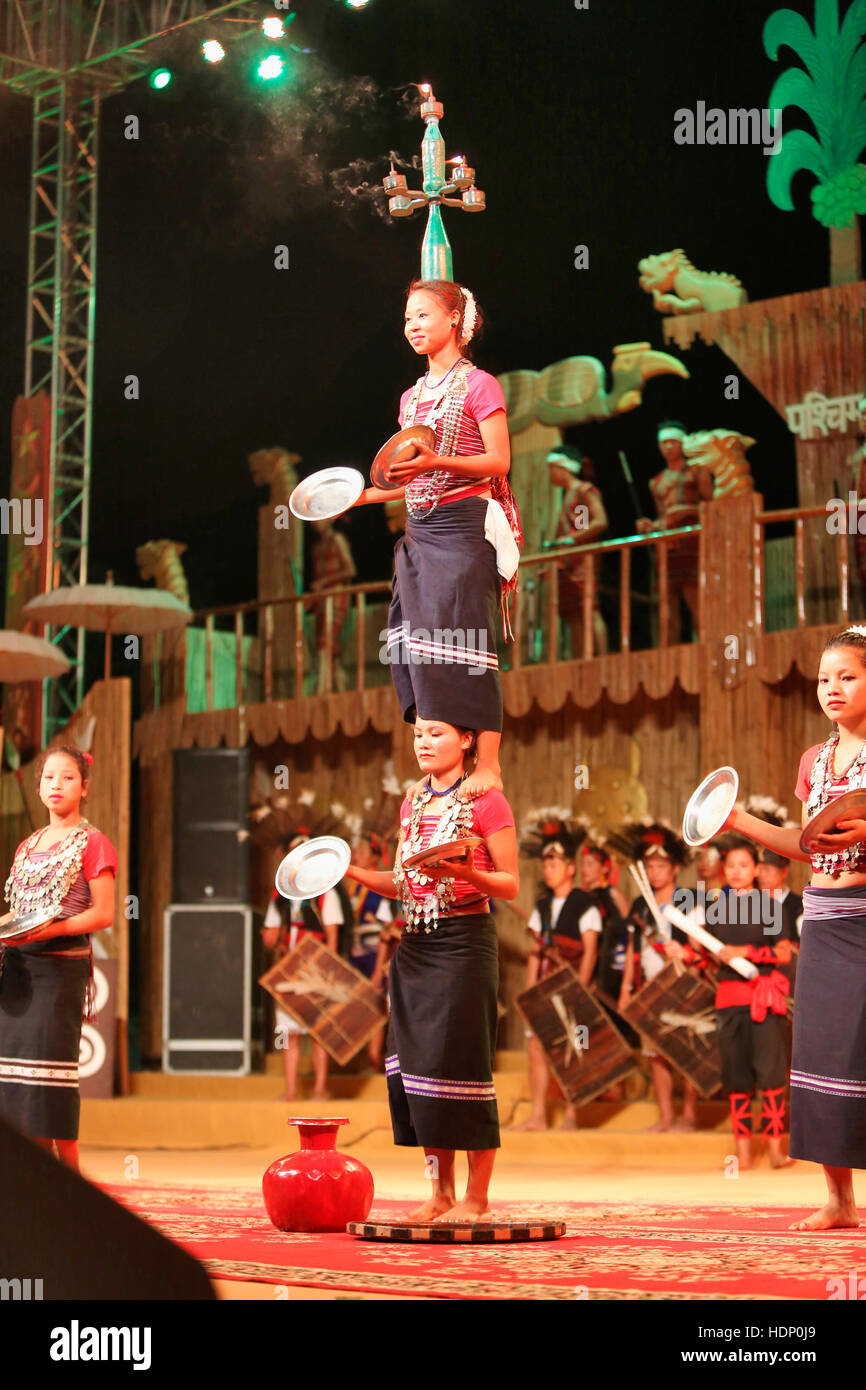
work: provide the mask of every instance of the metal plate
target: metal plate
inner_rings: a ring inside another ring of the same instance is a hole
[[[335,886],[344,876],[351,859],[351,851],[347,842],[335,836],[321,836],[307,841],[295,848],[282,860],[276,872],[275,883],[277,890],[283,897],[303,900],[317,897]]]
[[[7,941],[27,936],[31,932],[55,919],[57,909],[44,908],[33,910],[14,919],[0,930],[0,941]]]
[[[289,500],[290,511],[298,518],[305,521],[330,519],[340,515],[352,507],[364,490],[364,477],[358,470],[347,467],[334,467],[315,472],[301,481],[293,491]]]
[[[467,851],[476,849],[484,843],[483,838],[476,836],[470,836],[445,842],[425,848],[421,851],[402,860],[403,868],[411,868],[447,859],[459,859],[464,857]]]
[[[346,1228],[348,1233],[361,1239],[410,1243],[447,1244],[496,1244],[553,1240],[563,1237],[566,1229],[565,1221],[526,1218],[478,1220],[474,1222],[464,1221],[445,1224],[426,1222],[401,1222],[396,1218],[350,1222]]]
[[[821,852],[814,839],[817,835],[833,833],[839,820],[852,819],[866,819],[866,788],[857,788],[838,796],[811,818],[803,828],[800,839],[800,848],[805,853],[814,853]]]
[[[388,490],[400,486],[389,481],[388,470],[395,463],[410,461],[417,453],[416,443],[422,443],[433,449],[435,442],[435,431],[425,424],[415,424],[407,427],[392,435],[379,450],[371,466],[370,475],[372,486]]]
[[[722,828],[735,804],[739,788],[738,774],[734,768],[726,766],[715,770],[704,779],[689,799],[683,818],[682,835],[687,844],[693,847],[703,844],[712,839]]]

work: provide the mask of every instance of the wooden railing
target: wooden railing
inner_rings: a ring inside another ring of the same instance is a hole
[[[193,619],[204,628],[204,707],[209,710],[225,706],[225,701],[215,704],[214,634],[220,631],[234,633],[234,705],[330,693],[337,689],[358,691],[389,681],[388,667],[382,656],[384,619],[383,608],[390,598],[391,582],[383,580],[345,586],[320,594],[307,593],[200,610]],[[617,620],[608,624],[608,638],[616,637],[620,654],[632,651],[637,610],[657,624],[648,646],[666,647],[679,636],[669,631],[669,548],[685,537],[701,536],[700,524],[580,546],[554,545],[520,559],[520,582],[511,616],[514,639],[500,652],[502,670],[568,659],[561,644],[559,590],[563,561],[568,561],[572,576],[582,581],[582,652],[570,654],[571,659],[589,659],[594,655],[593,613],[600,598]],[[793,535],[793,597],[797,628],[808,624],[807,599],[811,594],[806,575],[807,523],[828,515],[822,507],[753,512],[752,555],[754,582],[754,623],[757,633],[765,631],[767,528],[785,526]],[[850,621],[850,586],[847,535],[841,534],[836,552],[837,603],[829,599],[832,615],[819,614],[811,621]],[[353,656],[341,653],[335,664],[335,606],[347,598],[350,606],[346,621],[354,617]],[[634,552],[651,550],[655,574],[650,593],[632,591]],[[699,607],[696,637],[701,640],[705,624],[703,610],[707,583],[725,582],[706,562],[698,584]],[[596,561],[618,556],[618,585],[596,584]],[[373,603],[379,608],[376,661],[371,660],[369,620]],[[320,657],[315,643],[320,614],[325,627]],[[244,647],[253,637],[255,660],[245,663]],[[277,662],[291,658],[277,689]],[[246,633],[246,623],[255,615],[255,634]],[[308,643],[313,635],[312,659]]]

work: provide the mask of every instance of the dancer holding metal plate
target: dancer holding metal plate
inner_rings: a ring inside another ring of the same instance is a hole
[[[516,831],[512,811],[501,791],[491,790],[466,803],[457,795],[472,767],[476,733],[443,721],[417,718],[414,731],[415,754],[425,779],[422,790],[401,804],[401,830],[393,872],[378,872],[351,864],[346,875],[389,898],[402,897],[406,925],[390,969],[391,1018],[385,1059],[394,1139],[399,1146],[423,1146],[433,1187],[431,1198],[410,1214],[410,1220],[451,1223],[487,1216],[488,1187],[501,1137],[492,1075],[497,1029],[498,945],[489,899],[514,899],[519,889]],[[456,1149],[468,1151],[469,1181],[464,1199],[456,1201],[454,1167]],[[422,853],[436,846],[443,857],[432,862]],[[465,845],[475,836],[482,842],[475,847]]]
[[[835,726],[825,743],[808,748],[801,759],[795,793],[802,802],[803,832],[770,825],[736,808],[730,813],[725,826],[753,839],[786,858],[812,862],[812,878],[804,893],[804,914],[798,971],[791,1078],[790,1155],[823,1164],[829,1199],[821,1209],[796,1224],[794,1229],[819,1230],[860,1225],[854,1195],[852,1169],[866,1167],[866,1012],[862,1006],[866,984],[866,810],[862,805],[866,779],[866,626],[856,625],[834,634],[825,646],[819,665],[817,694],[820,707]]]
[[[418,356],[427,356],[427,371],[401,397],[399,417],[403,435],[410,426],[426,425],[434,432],[430,443],[418,432],[412,456],[386,462],[396,443],[390,439],[375,461],[374,477],[381,482],[383,466],[391,487],[366,489],[357,505],[405,496],[408,515],[406,535],[398,542],[386,647],[405,721],[442,719],[478,731],[476,768],[460,789],[460,800],[502,786],[499,757],[502,723],[502,702],[496,645],[497,610],[502,606],[503,628],[507,628],[506,598],[514,588],[522,538],[517,508],[507,481],[510,447],[503,390],[495,378],[472,364],[469,345],[481,330],[482,316],[470,291],[447,280],[417,280],[411,284],[406,303],[404,334]]]
[[[78,1069],[82,1015],[93,1018],[93,965],[91,933],[112,925],[117,854],[111,842],[81,815],[81,805],[87,795],[92,757],[75,747],[65,746],[48,750],[42,760],[38,795],[51,816],[48,825],[28,837],[17,849],[4,893],[13,910],[0,919],[0,1115],[49,1149],[56,1145],[59,1157],[77,1170],[80,1103]],[[47,914],[48,920],[26,932],[1,933],[23,915]]]

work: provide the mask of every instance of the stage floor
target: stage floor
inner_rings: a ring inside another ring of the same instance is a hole
[[[760,1156],[751,1170],[727,1177],[725,1166],[707,1162],[695,1143],[695,1165],[687,1168],[688,1149],[695,1136],[677,1135],[677,1163],[671,1172],[659,1167],[657,1152],[646,1166],[591,1166],[575,1161],[570,1134],[512,1135],[504,1134],[490,1197],[508,1205],[508,1215],[521,1216],[521,1204],[569,1204],[578,1215],[586,1258],[604,1275],[602,1254],[617,1256],[608,1263],[627,1268],[632,1254],[628,1288],[617,1286],[613,1297],[666,1298],[759,1297],[826,1298],[822,1280],[837,1274],[866,1246],[866,1230],[795,1237],[793,1244],[784,1236],[789,1220],[821,1206],[825,1195],[821,1169],[805,1162],[774,1172]],[[238,1148],[185,1151],[174,1149],[82,1149],[82,1172],[91,1180],[107,1186],[136,1208],[138,1195],[157,1188],[208,1189],[215,1203],[248,1199],[252,1209],[259,1202],[261,1177],[268,1164],[294,1147],[290,1141],[282,1149]],[[351,1152],[370,1166],[377,1186],[374,1209],[379,1203],[417,1201],[428,1191],[418,1151],[396,1149],[377,1134],[351,1145]],[[670,1268],[680,1257],[684,1270],[702,1267],[705,1280],[716,1257],[734,1260],[728,1271],[774,1271],[773,1292],[723,1291],[707,1291],[671,1290]],[[425,1298],[425,1293],[312,1287],[296,1269],[288,1296],[293,1299]],[[213,1278],[220,1297],[230,1300],[275,1300],[275,1282]],[[648,1240],[662,1241],[656,1255],[658,1277],[645,1256]],[[778,1282],[783,1248],[791,1269],[791,1283]],[[564,1259],[561,1241],[544,1246],[554,1264]],[[606,1245],[591,1257],[588,1242],[597,1229]],[[811,1283],[800,1283],[804,1245]],[[603,1277],[590,1297],[605,1297]],[[695,1230],[690,1234],[688,1208],[695,1208]],[[648,1147],[658,1142],[658,1136],[646,1135]],[[550,1297],[563,1298],[563,1291],[551,1289]],[[458,1184],[466,1176],[458,1163]],[[376,1248],[387,1262],[386,1248]]]

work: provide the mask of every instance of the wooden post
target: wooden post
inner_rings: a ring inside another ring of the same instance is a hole
[[[362,591],[356,595],[356,643],[357,665],[357,688],[359,692],[365,689],[365,672],[366,638],[365,624],[366,608],[365,595]]]
[[[264,611],[265,640],[264,645],[264,701],[269,702],[273,696],[274,629],[274,610],[272,604],[266,604]]]
[[[582,604],[583,612],[583,659],[591,659],[594,651],[594,636],[592,619],[595,602],[595,578],[594,555],[588,554],[583,557],[582,562],[584,587]],[[572,659],[576,658],[577,654],[572,651]]]
[[[668,645],[669,637],[669,594],[668,571],[668,553],[667,546],[662,540],[656,543],[656,550],[658,573],[659,635],[659,647],[663,648]]]
[[[305,652],[304,615],[302,602],[298,599],[294,604],[295,626],[295,698],[299,700],[303,698],[304,690],[304,664]]]
[[[848,544],[848,536],[846,531],[839,531],[837,553],[841,618],[841,624],[847,625],[850,620],[850,596],[849,573]]]
[[[209,614],[205,620],[205,640],[206,676],[206,710],[213,711],[213,615]]]
[[[631,575],[631,550],[630,546],[624,546],[620,552],[620,652],[625,653],[630,651],[631,599],[630,591]]]
[[[556,662],[558,654],[558,562],[553,561],[550,565],[548,571],[549,590],[548,595],[548,662],[552,664]]]
[[[332,694],[333,686],[333,654],[334,608],[334,600],[332,594],[327,594],[324,599],[325,651],[324,692],[318,692]]]
[[[805,524],[802,518],[797,518],[795,522],[795,584],[797,623],[798,628],[804,628],[806,623],[804,572],[805,574]]]
[[[764,632],[765,620],[764,607],[765,603],[764,584],[764,553],[765,533],[763,524],[760,519],[760,497],[755,493],[754,502],[754,517],[752,534],[754,593],[754,620],[756,635],[760,635]]]
[[[240,609],[235,615],[236,668],[236,708],[245,705],[244,694],[243,638],[244,634],[243,613]]]
[[[511,670],[521,669],[522,662],[521,647],[522,639],[524,606],[523,589],[520,585],[514,594],[513,619],[512,627],[514,634],[511,646]]]

